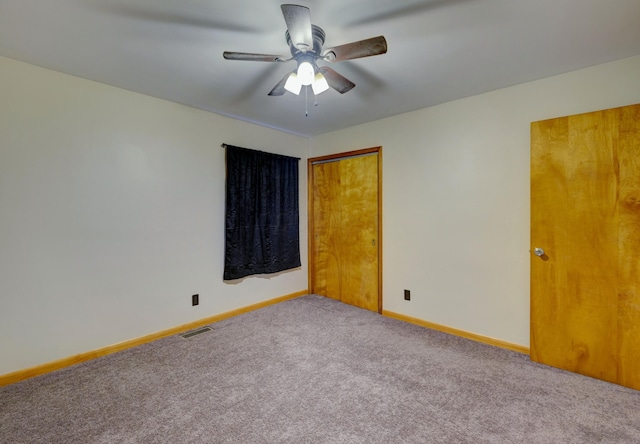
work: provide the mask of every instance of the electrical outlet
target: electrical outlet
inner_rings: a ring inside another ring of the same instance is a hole
[[[410,294],[410,290],[405,289],[404,292],[404,300],[409,301],[410,301],[411,297]]]
[[[198,294],[194,294],[193,296],[192,294],[192,306],[200,305],[199,304],[199,296]]]

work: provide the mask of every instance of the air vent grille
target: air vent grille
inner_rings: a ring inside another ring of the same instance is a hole
[[[204,333],[211,330],[212,329],[208,327],[204,327],[194,330],[190,331],[180,335],[181,336],[184,338],[189,338],[199,334]]]

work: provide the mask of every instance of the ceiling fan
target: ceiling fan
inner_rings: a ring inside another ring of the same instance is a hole
[[[316,61],[337,62],[387,53],[387,44],[385,38],[381,36],[324,49],[325,33],[321,27],[311,24],[310,11],[308,7],[291,4],[282,4],[281,8],[287,27],[285,37],[291,53],[291,57],[286,56],[225,51],[222,56],[228,60],[275,62],[288,62],[294,59],[297,63],[297,69],[286,74],[278,84],[269,92],[269,96],[282,96],[288,91],[296,95],[300,93],[302,86],[310,86],[316,96],[330,87],[342,94],[347,92],[354,88],[355,84],[329,67],[325,66],[318,67]]]

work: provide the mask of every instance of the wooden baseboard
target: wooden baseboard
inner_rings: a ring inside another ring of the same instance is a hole
[[[424,327],[472,340],[494,346],[529,355],[530,349],[524,346],[507,342],[493,338],[441,325],[420,319],[400,314],[385,310],[383,310],[382,315]]]
[[[165,330],[129,340],[99,349],[72,356],[29,368],[2,375],[0,375],[0,387],[77,364],[153,341],[159,339],[191,330],[249,312],[308,294],[308,290],[303,290],[287,295],[268,300],[202,319]]]

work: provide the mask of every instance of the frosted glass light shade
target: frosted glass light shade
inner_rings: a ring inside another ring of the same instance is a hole
[[[305,61],[300,64],[297,71],[297,76],[301,84],[306,86],[311,85],[314,80],[314,69],[311,63]]]
[[[329,86],[326,79],[322,73],[319,72],[315,74],[314,80],[312,84],[312,88],[315,95],[319,95],[321,93],[325,91],[329,88]]]
[[[284,88],[288,91],[298,96],[300,92],[302,87],[302,83],[300,81],[299,76],[295,73],[297,72],[292,72],[287,79],[285,83]]]

